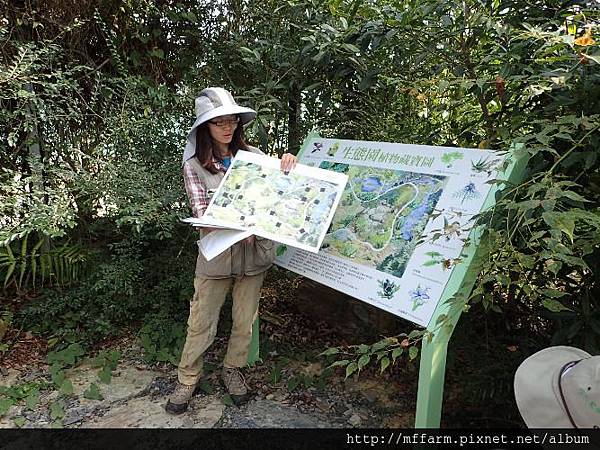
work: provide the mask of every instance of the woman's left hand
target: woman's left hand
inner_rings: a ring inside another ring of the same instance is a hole
[[[295,155],[288,153],[284,153],[281,159],[280,168],[283,172],[287,174],[288,173],[295,168],[297,163],[297,159]]]

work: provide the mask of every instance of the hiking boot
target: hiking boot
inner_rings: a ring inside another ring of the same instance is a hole
[[[250,395],[243,375],[238,368],[231,368],[223,367],[222,376],[222,381],[234,403],[237,406],[245,402],[249,399]]]
[[[165,407],[165,409],[168,413],[175,414],[180,414],[186,411],[190,400],[196,391],[197,387],[197,384],[191,385],[185,385],[178,382],[176,387],[172,394],[171,394]]]

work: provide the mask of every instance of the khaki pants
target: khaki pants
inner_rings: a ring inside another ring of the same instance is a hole
[[[195,293],[190,305],[190,312],[188,320],[187,336],[178,368],[178,379],[181,384],[190,385],[197,383],[202,374],[203,360],[202,356],[206,350],[213,342],[216,334],[220,310],[233,282],[232,298],[233,296],[232,314],[233,324],[224,363],[224,367],[246,367],[252,332],[252,326],[258,314],[258,306],[262,284],[265,276],[264,272],[257,275],[223,279],[207,279],[195,277],[194,281]]]

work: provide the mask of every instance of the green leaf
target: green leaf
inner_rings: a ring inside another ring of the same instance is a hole
[[[547,309],[552,312],[559,313],[557,312],[566,311],[572,311],[571,309],[565,306],[561,303],[559,301],[552,299],[545,299],[542,301],[542,305]]]
[[[574,233],[575,224],[574,220],[570,218],[563,214],[556,219],[556,224],[560,230],[565,233],[570,239],[572,243],[574,238],[573,232]]]
[[[287,389],[290,391],[294,391],[300,383],[301,379],[299,378],[301,377],[295,376],[291,378],[290,378],[287,383]]]
[[[66,378],[63,369],[62,371],[62,367],[57,364],[55,364],[50,368],[51,378],[54,384],[58,387],[60,387],[65,379]]]
[[[392,359],[395,363],[395,361],[403,352],[403,348],[399,347],[397,348],[395,348],[392,352]]]
[[[104,367],[103,369],[98,372],[98,377],[101,382],[105,384],[110,384],[111,382],[112,376],[112,372],[109,367]]]
[[[413,340],[423,335],[424,333],[424,331],[420,330],[413,330],[409,333],[408,338],[409,340]]]
[[[380,373],[384,373],[382,372],[390,365],[390,361],[388,357],[385,357],[381,359],[380,365]]]
[[[358,368],[358,366],[356,362],[353,362],[349,364],[348,365],[346,368],[346,373],[345,378],[347,378],[355,372]]]
[[[352,44],[346,43],[342,44],[342,46],[348,51],[352,53],[360,53],[360,52],[359,48]]]
[[[280,257],[281,256],[287,251],[287,246],[282,244],[278,246],[276,250],[276,256]]]
[[[150,57],[151,56],[156,57],[160,59],[164,59],[164,51],[161,49],[155,49],[149,52]]]
[[[571,191],[563,191],[562,194],[563,197],[566,197],[572,200],[582,202],[588,202],[591,201],[583,197],[579,194],[575,192]]]
[[[89,387],[84,392],[84,398],[86,398],[92,400],[102,400],[103,398],[98,386],[94,383],[91,383]]]
[[[11,398],[2,398],[4,399],[0,399],[0,417],[4,416],[8,411],[14,404],[15,401]]]
[[[71,381],[67,379],[64,379],[60,386],[60,393],[64,395],[68,396],[73,394],[73,386]]]
[[[388,338],[385,338],[377,342],[371,346],[371,352],[376,352],[384,348],[389,345],[390,341]]]
[[[546,296],[547,297],[555,298],[559,298],[568,295],[566,292],[560,291],[555,289],[547,288],[542,290],[542,294]]]
[[[350,360],[340,360],[336,361],[329,366],[330,368],[340,366],[344,366],[350,363]]]
[[[556,276],[557,276],[559,271],[562,267],[562,263],[561,261],[549,260],[546,265],[546,268]]]
[[[115,350],[110,350],[107,355],[109,363],[112,369],[114,370],[122,356],[122,352]]]
[[[214,392],[214,388],[213,388],[212,384],[205,380],[204,380],[199,383],[199,388],[205,393],[210,395],[211,394]]]
[[[26,424],[27,423],[27,419],[26,418],[22,416],[18,416],[18,417],[13,418],[13,421],[16,426],[20,428]]]
[[[337,354],[340,352],[339,348],[335,347],[331,347],[333,348],[329,348],[323,352],[318,355],[321,356],[328,356],[332,355]]]
[[[50,404],[50,416],[52,420],[61,419],[64,417],[64,407],[61,401],[56,401]]]
[[[417,356],[419,352],[419,350],[417,347],[413,346],[412,345],[409,349],[409,356],[410,360],[414,360]]]
[[[229,394],[226,394],[221,397],[221,402],[226,406],[230,406],[228,407],[234,406],[236,405]]]
[[[370,360],[370,356],[368,355],[363,355],[359,358],[358,362],[358,366],[359,370],[360,370],[368,364]]]
[[[39,391],[37,390],[33,390],[26,398],[25,400],[26,406],[29,410],[33,410],[38,402],[39,400]]]
[[[369,346],[365,344],[360,344],[358,347],[358,353],[361,354],[367,353],[370,349],[370,346]]]
[[[377,359],[375,360],[380,361],[382,357],[387,356],[388,351],[384,350],[376,353]]]

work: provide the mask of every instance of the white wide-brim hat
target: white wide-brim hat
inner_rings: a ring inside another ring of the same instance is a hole
[[[222,88],[216,87],[209,87],[200,92],[199,96],[195,100],[195,111],[196,119],[188,133],[187,138],[186,147],[184,151],[182,164],[195,155],[196,135],[195,131],[198,126],[216,117],[227,115],[239,115],[242,123],[244,125],[250,122],[256,117],[256,113],[253,109],[240,106],[236,103],[231,93]]]
[[[542,350],[527,358],[517,369],[514,380],[515,399],[521,415],[529,428],[594,428],[600,426],[600,356],[592,356],[583,350],[566,346],[554,346]]]

